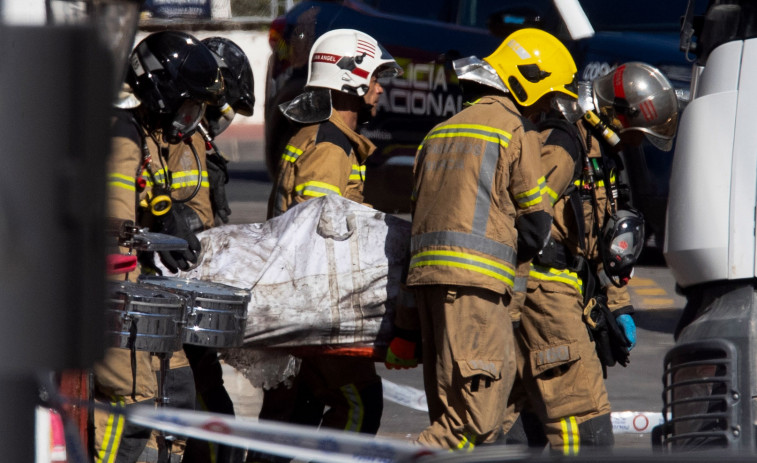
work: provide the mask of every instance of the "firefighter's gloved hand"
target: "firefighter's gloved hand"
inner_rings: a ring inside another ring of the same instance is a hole
[[[630,345],[628,349],[629,351],[635,347],[636,343],[636,326],[634,321],[630,314],[622,314],[616,317],[617,324],[621,327],[626,338],[629,341]]]
[[[385,361],[385,366],[389,369],[407,369],[417,367],[418,363],[418,359],[416,352],[417,343],[397,336],[392,339],[392,340],[387,350]]]
[[[192,230],[197,228],[198,223],[201,229],[201,223],[196,213],[190,208],[182,204],[173,204],[170,211],[156,220],[157,228],[157,232],[174,236],[186,240],[188,244],[188,249],[169,251],[162,251],[158,252],[160,259],[163,264],[171,273],[175,273],[179,270],[189,270],[192,264],[197,263],[198,256],[201,250],[201,245],[195,234]]]
[[[213,212],[216,219],[223,223],[228,223],[231,212],[225,191],[225,185],[229,181],[227,166],[228,161],[218,154],[208,154],[206,158],[206,166],[210,188],[210,198]]]

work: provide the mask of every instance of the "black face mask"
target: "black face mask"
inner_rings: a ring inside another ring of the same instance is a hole
[[[372,111],[375,106],[363,103],[358,111],[357,116],[357,121],[358,125],[367,124],[373,117]]]

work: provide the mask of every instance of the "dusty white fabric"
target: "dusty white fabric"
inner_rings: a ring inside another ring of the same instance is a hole
[[[391,322],[403,272],[409,253],[410,222],[334,195],[310,200],[292,208],[282,215],[261,224],[229,225],[214,228],[198,234],[204,252],[194,270],[180,273],[180,277],[212,281],[247,289],[251,292],[243,348],[224,352],[225,360],[247,374],[256,374],[253,370],[268,369],[266,383],[273,375],[282,379],[295,373],[298,365],[287,356],[278,356],[275,367],[271,363],[273,356],[265,353],[265,367],[260,364],[260,354],[246,351],[255,348],[285,348],[311,346],[343,346],[387,344],[391,335]]]

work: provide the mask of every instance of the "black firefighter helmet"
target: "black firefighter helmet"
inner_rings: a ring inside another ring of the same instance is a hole
[[[225,94],[219,103],[215,105],[209,105],[206,109],[204,120],[211,136],[215,137],[226,129],[233,118],[234,114],[239,114],[243,116],[252,116],[254,109],[254,79],[250,63],[244,51],[235,43],[227,38],[215,36],[201,40],[212,52],[216,54],[221,63],[221,70],[226,88]]]
[[[202,117],[205,105],[218,103],[225,90],[223,78],[216,57],[208,48],[192,35],[178,31],[161,31],[149,35],[136,46],[131,55],[126,80],[142,103],[139,112],[140,120],[150,132],[161,130],[165,142],[177,143],[191,135]]]

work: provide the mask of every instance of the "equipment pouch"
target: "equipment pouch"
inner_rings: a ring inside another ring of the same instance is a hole
[[[561,243],[556,242],[554,238],[550,238],[546,244],[538,254],[533,259],[534,263],[546,267],[558,269],[562,270],[568,268],[572,262],[573,258],[565,246]]]
[[[629,362],[629,352],[630,344],[623,333],[622,329],[618,325],[613,314],[607,306],[605,295],[598,295],[589,300],[584,310],[583,317],[585,322],[589,328],[590,333],[595,343],[595,348],[600,361],[604,367],[611,367],[618,363],[625,367]]]
[[[502,361],[483,360],[477,360],[460,360],[456,362],[461,376],[466,385],[467,393],[477,393],[480,389],[489,388],[493,382],[502,379],[502,375],[504,364]]]

